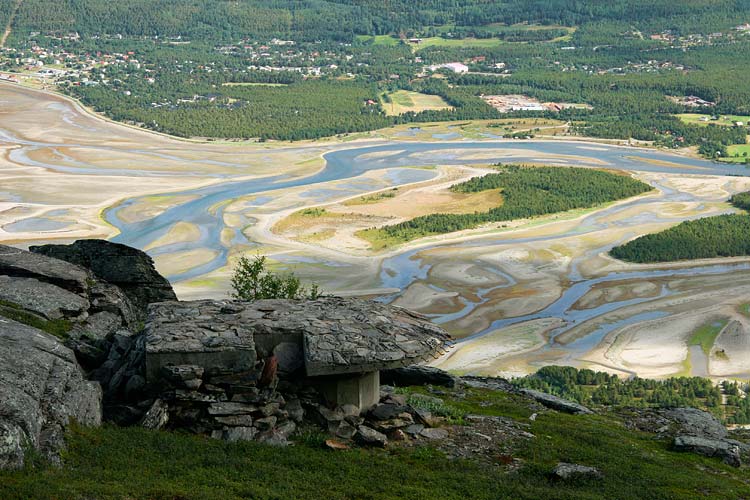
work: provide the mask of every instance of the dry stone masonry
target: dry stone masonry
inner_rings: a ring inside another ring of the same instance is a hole
[[[157,389],[156,401],[143,423],[148,426],[177,426],[229,439],[253,439],[282,445],[303,419],[306,408],[310,417],[335,434],[350,439],[356,434],[374,436],[373,429],[361,428],[364,420],[360,415],[380,402],[379,370],[411,364],[441,354],[449,336],[423,317],[401,309],[363,300],[326,297],[311,301],[263,300],[251,303],[234,301],[163,302],[151,305],[145,330],[145,371],[148,385]],[[414,422],[409,416],[405,426]]]

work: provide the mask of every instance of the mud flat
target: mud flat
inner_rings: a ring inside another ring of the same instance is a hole
[[[0,83],[0,100],[9,103],[0,124],[0,242],[22,243],[103,236],[148,250],[183,298],[227,297],[231,268],[241,254],[265,253],[275,270],[292,270],[305,279],[317,281],[327,292],[362,295],[416,309],[448,329],[458,341],[443,367],[467,373],[519,375],[551,363],[593,367],[617,373],[659,377],[693,373],[718,377],[750,374],[750,358],[745,354],[748,319],[738,307],[750,298],[750,264],[746,258],[656,265],[630,265],[607,257],[607,250],[642,234],[662,230],[685,220],[734,211],[725,201],[731,194],[750,189],[747,169],[659,151],[577,141],[545,140],[522,141],[468,138],[463,126],[425,124],[418,131],[402,127],[365,140],[292,143],[210,142],[183,141],[108,122],[87,112],[69,99]],[[495,162],[542,163],[603,167],[639,178],[657,188],[653,193],[589,210],[578,211],[427,238],[374,253],[356,230],[436,211],[474,211],[503,201],[498,198],[458,196],[448,190],[451,184],[486,171]],[[694,331],[717,314],[731,326],[716,336],[706,353],[693,342]],[[391,132],[393,140],[377,141]]]

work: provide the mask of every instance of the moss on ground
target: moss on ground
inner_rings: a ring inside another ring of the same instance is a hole
[[[67,339],[70,330],[72,325],[69,321],[61,319],[57,320],[47,320],[25,310],[18,305],[10,302],[0,300],[0,316],[4,317],[43,331],[55,336],[63,340]]]

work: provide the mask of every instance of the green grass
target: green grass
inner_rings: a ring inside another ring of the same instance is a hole
[[[306,433],[294,446],[282,449],[251,443],[227,443],[198,436],[141,429],[106,427],[97,430],[73,426],[69,433],[63,468],[47,467],[37,461],[21,471],[0,471],[0,497],[4,500],[64,499],[69,500],[149,499],[162,500],[311,499],[493,499],[646,499],[745,498],[750,496],[750,473],[745,469],[734,469],[715,459],[671,451],[668,442],[654,439],[653,435],[628,430],[616,416],[576,416],[544,411],[532,423],[527,401],[509,394],[468,388],[463,396],[444,395],[449,406],[468,413],[503,416],[527,423],[535,437],[515,446],[513,457],[521,461],[520,469],[509,474],[500,467],[483,466],[467,461],[449,460],[430,447],[404,448],[393,446],[387,450],[355,449],[337,452],[323,448],[321,433]],[[603,472],[605,480],[554,481],[548,474],[559,460],[594,466]]]
[[[744,144],[742,145],[732,145],[727,147],[728,157],[720,158],[720,160],[725,162],[740,163],[750,163],[750,144]]]
[[[694,332],[690,338],[688,345],[700,345],[703,352],[708,356],[710,353],[716,338],[721,331],[727,324],[727,320],[713,320],[701,326]]]
[[[743,304],[739,306],[739,312],[744,315],[748,317],[750,317],[750,303],[746,303],[748,304]]]
[[[685,113],[676,115],[679,119],[685,123],[704,126],[708,126],[710,123],[718,126],[734,126],[736,122],[741,122],[746,126],[750,120],[750,116],[738,115],[716,115],[718,119],[716,120],[711,120],[711,115],[694,113]],[[709,121],[703,121],[702,118],[709,118]]]
[[[397,45],[402,41],[398,38],[394,37],[390,35],[377,35],[373,36],[367,35],[359,35],[355,38],[360,42],[367,43],[371,41],[375,45],[386,45],[393,46]]]
[[[413,112],[417,113],[428,110],[436,110],[451,109],[451,107],[441,96],[424,94],[412,91],[400,90],[388,93],[381,95],[381,104],[387,115],[400,115],[409,112]]]
[[[418,44],[409,44],[415,52],[416,51],[432,46],[445,47],[470,48],[493,48],[501,45],[505,42],[497,38],[479,39],[472,38],[456,39],[448,39],[440,37],[421,37],[422,41]],[[393,46],[401,43],[401,39],[397,37],[389,35],[379,35],[375,36],[359,35],[356,40],[365,43],[373,43],[373,45],[384,45]]]
[[[448,39],[440,37],[429,37],[421,39],[423,40],[418,44],[411,44],[414,51],[418,51],[429,47],[466,48],[493,48],[498,47],[506,42],[497,38],[475,39],[476,38],[453,39]]]
[[[9,302],[0,300],[0,315],[7,318],[38,329],[65,340],[67,337],[72,325],[69,321],[61,319],[55,320],[47,320],[24,310],[16,304]]]

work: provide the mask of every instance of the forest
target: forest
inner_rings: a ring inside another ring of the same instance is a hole
[[[540,369],[534,374],[512,380],[513,385],[520,387],[543,391],[590,406],[607,406],[636,408],[653,407],[689,407],[700,408],[712,413],[718,418],[728,424],[750,424],[750,398],[742,397],[740,391],[749,391],[747,384],[726,380],[717,386],[709,379],[698,377],[672,377],[662,380],[643,379],[638,377],[622,379],[615,375],[591,370],[562,366],[547,366]],[[722,405],[722,393],[726,402]]]
[[[689,32],[726,27],[729,20],[750,11],[750,0],[687,0],[679,2],[664,0],[615,0],[608,2],[582,2],[578,0],[510,0],[502,2],[439,0],[389,0],[386,5],[378,0],[220,0],[123,0],[116,2],[101,0],[25,0],[14,28],[25,31],[52,30],[77,31],[82,34],[120,33],[124,35],[213,37],[254,36],[288,36],[310,40],[331,39],[352,41],[354,34],[384,34],[417,31],[426,27],[450,25],[474,27],[498,23],[510,25],[524,22],[573,26],[594,22],[636,23],[641,29],[667,28]]]
[[[563,366],[546,366],[529,376],[513,379],[513,385],[554,394],[564,398],[573,400],[585,405],[600,406],[643,407],[690,407],[703,408],[723,417],[721,409],[721,390],[708,379],[696,377],[675,377],[662,380],[644,379],[636,377],[623,380],[617,376],[588,369],[579,369]]]
[[[534,167],[519,165],[498,165],[499,171],[455,185],[450,190],[459,193],[467,193],[499,189],[503,199],[502,205],[483,213],[451,214],[432,214],[416,218],[393,225],[378,228],[389,240],[404,242],[427,236],[475,228],[483,224],[529,218],[576,209],[591,208],[605,203],[638,195],[653,190],[650,185],[629,177],[599,170],[570,167]]]
[[[623,245],[613,248],[609,253],[615,258],[634,263],[648,263],[709,258],[745,256],[750,255],[750,214],[725,214],[717,216],[682,222],[678,225],[661,232],[642,236]],[[738,208],[748,210],[750,206],[750,192],[733,195],[730,202]]]
[[[514,112],[514,116],[546,116],[568,121],[572,134],[613,139],[637,139],[665,147],[696,146],[705,157],[725,156],[729,145],[746,143],[747,127],[702,126],[684,123],[673,115],[689,110],[666,97],[692,95],[717,103],[703,113],[750,115],[750,91],[744,70],[750,63],[750,37],[730,36],[735,26],[749,21],[750,0],[627,1],[583,2],[576,0],[509,0],[505,2],[434,0],[391,0],[384,10],[382,0],[262,0],[216,1],[124,0],[114,3],[101,0],[24,0],[15,19],[9,44],[20,49],[48,43],[85,55],[105,50],[135,53],[139,66],[93,68],[91,81],[63,86],[62,90],[112,118],[183,137],[301,140],[377,129],[403,123],[505,118],[481,99],[481,95],[520,93],[546,101],[588,104],[592,109],[567,109],[560,112]],[[415,90],[442,96],[455,109],[387,116],[375,96],[398,89]],[[266,63],[267,57],[254,60],[242,45],[265,43],[275,37],[295,41],[295,49]],[[399,39],[414,36],[433,36],[452,41],[493,38],[498,42],[488,45],[453,43],[414,47]],[[469,74],[424,75],[423,66],[456,61],[468,63]],[[289,87],[227,87],[226,83],[285,83]],[[387,45],[357,38],[361,36],[389,35]],[[82,37],[73,43],[52,35],[76,32]],[[314,65],[325,69],[323,76],[302,75]],[[666,33],[676,41],[669,43],[649,37]],[[225,53],[216,51],[226,43],[239,49]],[[276,66],[273,72],[257,70],[260,63]],[[508,74],[495,74],[500,63]],[[0,8],[0,21],[8,10]],[[723,36],[709,38],[716,31]]]

